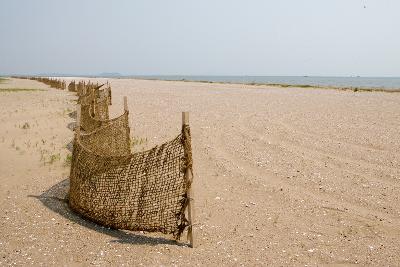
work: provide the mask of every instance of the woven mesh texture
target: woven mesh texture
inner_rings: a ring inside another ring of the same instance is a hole
[[[90,92],[83,96],[79,97],[79,101],[81,105],[81,127],[84,131],[89,132],[93,131],[99,127],[106,125],[113,120],[109,120],[109,97],[111,94],[103,90],[100,91],[103,93],[99,94],[99,90],[93,89]],[[100,97],[96,97],[96,95],[102,95]]]
[[[130,131],[128,121],[128,111],[125,111],[125,113],[118,117],[114,119],[105,121],[99,121],[94,119],[90,117],[93,123],[91,126],[98,126],[93,128],[93,130],[88,133],[82,133],[80,137],[81,143],[87,148],[99,154],[110,155],[126,155],[130,153]]]
[[[108,120],[109,118],[109,110],[108,108],[109,104],[109,100],[108,96],[105,96],[101,98],[96,98],[96,100],[94,102],[94,115],[95,119],[100,120]]]
[[[188,126],[184,132],[171,141],[147,151],[121,156],[109,156],[104,153],[88,149],[85,142],[75,140],[70,178],[71,182],[69,202],[72,209],[93,221],[112,228],[133,230],[156,231],[172,235],[178,239],[188,223],[184,212],[188,201],[186,193],[191,182],[185,179],[186,168],[191,168],[191,161],[188,157],[189,153],[185,153],[185,146],[190,143],[190,131]]]
[[[76,84],[75,81],[71,81],[68,86],[68,91],[72,92],[76,92],[77,90]]]
[[[97,90],[97,94],[96,97],[100,99],[107,98],[108,100],[108,105],[111,105],[112,103],[111,92],[111,88],[109,84],[107,84],[105,88],[101,90]]]
[[[177,240],[188,225],[188,221],[185,216],[185,210],[189,201],[187,193],[192,181],[187,180],[186,172],[192,172],[192,157],[190,128],[186,125],[182,127],[182,132],[174,139],[147,151],[132,154],[130,148],[130,130],[128,120],[129,112],[125,111],[122,115],[110,121],[108,107],[111,103],[111,88],[109,84],[101,91],[99,84],[72,81],[68,86],[68,90],[78,94],[78,101],[81,105],[81,127],[84,132],[75,135],[70,175],[69,205],[74,211],[95,222],[111,228],[139,231],[160,232],[173,235]],[[44,78],[30,78],[60,89],[66,89],[66,81]]]
[[[180,239],[181,234],[188,225],[188,221],[185,216],[185,210],[188,203],[187,192],[191,182],[187,180],[185,173],[192,168],[191,138],[189,126],[184,126],[181,133],[172,140],[147,151],[132,154],[130,148],[130,130],[128,120],[129,112],[125,111],[122,115],[109,121],[108,106],[111,100],[111,90],[109,86],[102,90],[97,90],[95,86],[89,86],[82,84],[80,89],[78,84],[77,88],[81,105],[81,128],[84,132],[75,137],[72,160],[70,178],[69,204],[72,209],[83,216],[95,222],[111,228],[139,231],[160,232],[173,235],[176,239]]]
[[[39,77],[30,77],[27,79],[34,80],[35,80],[43,83],[50,86],[52,88],[54,88],[64,90],[66,89],[66,82],[63,80],[53,78]],[[27,77],[22,77],[25,78]]]

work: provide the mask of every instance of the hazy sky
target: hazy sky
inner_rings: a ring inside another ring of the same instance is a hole
[[[400,0],[240,0],[190,0],[128,1],[70,0],[66,1],[50,0],[0,0],[0,74],[28,74],[49,73],[94,74],[105,72],[118,72],[125,75],[177,74],[182,75],[307,75],[340,76],[358,75],[365,76],[400,76]]]

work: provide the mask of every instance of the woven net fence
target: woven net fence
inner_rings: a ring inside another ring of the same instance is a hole
[[[44,84],[48,85],[52,88],[63,90],[67,89],[66,82],[63,80],[55,78],[39,77],[18,76],[13,76],[13,77],[21,79],[28,79],[33,80],[44,83]]]
[[[109,111],[108,106],[109,106],[107,97],[99,97],[101,98],[96,98],[93,105],[94,107],[94,114],[96,119],[99,120],[108,120],[109,118]]]
[[[111,228],[164,233],[171,234],[178,240],[189,222],[185,215],[185,210],[189,202],[188,192],[191,182],[185,173],[192,170],[192,159],[190,129],[188,125],[183,125],[181,133],[171,140],[144,152],[132,153],[130,143],[129,113],[126,109],[122,115],[113,119],[109,119],[108,106],[111,102],[111,87],[101,90],[95,84],[89,88],[86,84],[77,90],[79,96],[81,119],[79,128],[75,135],[70,176],[69,204],[72,209],[90,220]]]
[[[128,111],[125,111],[122,115],[114,119],[107,121],[100,121],[96,120],[91,117],[90,118],[92,124],[90,124],[91,128],[87,127],[86,129],[91,129],[91,131],[87,133],[80,133],[80,141],[82,145],[98,154],[107,155],[126,155],[131,152],[130,145],[130,131],[128,119]]]

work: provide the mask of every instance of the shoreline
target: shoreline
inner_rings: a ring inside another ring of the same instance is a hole
[[[77,79],[124,79],[143,80],[152,81],[187,82],[195,83],[216,84],[243,85],[256,86],[258,87],[263,86],[269,87],[290,88],[320,89],[333,90],[345,91],[362,92],[375,92],[396,93],[400,93],[400,88],[374,87],[352,86],[335,86],[323,85],[301,84],[272,83],[244,82],[239,82],[235,81],[231,82],[227,81],[196,80],[190,79],[173,79],[151,78],[140,77],[120,76],[113,77],[101,76],[36,76],[39,77],[62,78]],[[31,76],[12,76],[6,77],[4,76],[5,79],[10,78],[27,77]]]
[[[344,91],[365,92],[375,92],[396,93],[400,93],[400,88],[389,89],[382,87],[350,87],[328,86],[317,85],[299,84],[291,84],[269,83],[257,83],[253,82],[249,83],[243,82],[244,83],[236,82],[225,82],[213,81],[199,80],[201,81],[195,80],[190,80],[182,79],[184,80],[160,79],[155,79],[157,78],[152,79],[138,78],[118,77],[120,78],[112,78],[115,79],[131,79],[136,80],[159,81],[182,82],[200,83],[211,84],[220,84],[239,85],[262,86],[274,87],[287,88],[294,88],[317,89],[323,89]],[[105,77],[97,77],[100,78],[107,78]]]

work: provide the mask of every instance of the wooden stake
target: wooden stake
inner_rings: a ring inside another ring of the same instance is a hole
[[[80,133],[81,117],[81,104],[79,104],[77,105],[77,109],[76,126],[75,130],[78,140],[80,139]]]
[[[187,238],[189,240],[190,246],[190,247],[194,248],[194,234],[193,230],[194,218],[194,208],[193,210],[194,202],[192,188],[192,186],[190,186],[187,191],[188,203],[187,210],[188,208],[188,222],[189,222]],[[189,113],[187,112],[182,112],[182,126],[189,125]],[[190,180],[188,181],[193,181],[193,175],[189,167],[186,171],[185,175],[185,179]]]
[[[131,145],[130,132],[129,121],[129,117],[128,115],[127,122],[127,136],[129,136],[129,138],[127,140],[127,146],[130,150],[131,152]],[[127,97],[128,96],[124,96],[123,98],[124,106],[124,110],[125,112],[129,112],[128,108]]]
[[[124,107],[124,111],[128,111],[127,96],[125,96],[123,97]]]

